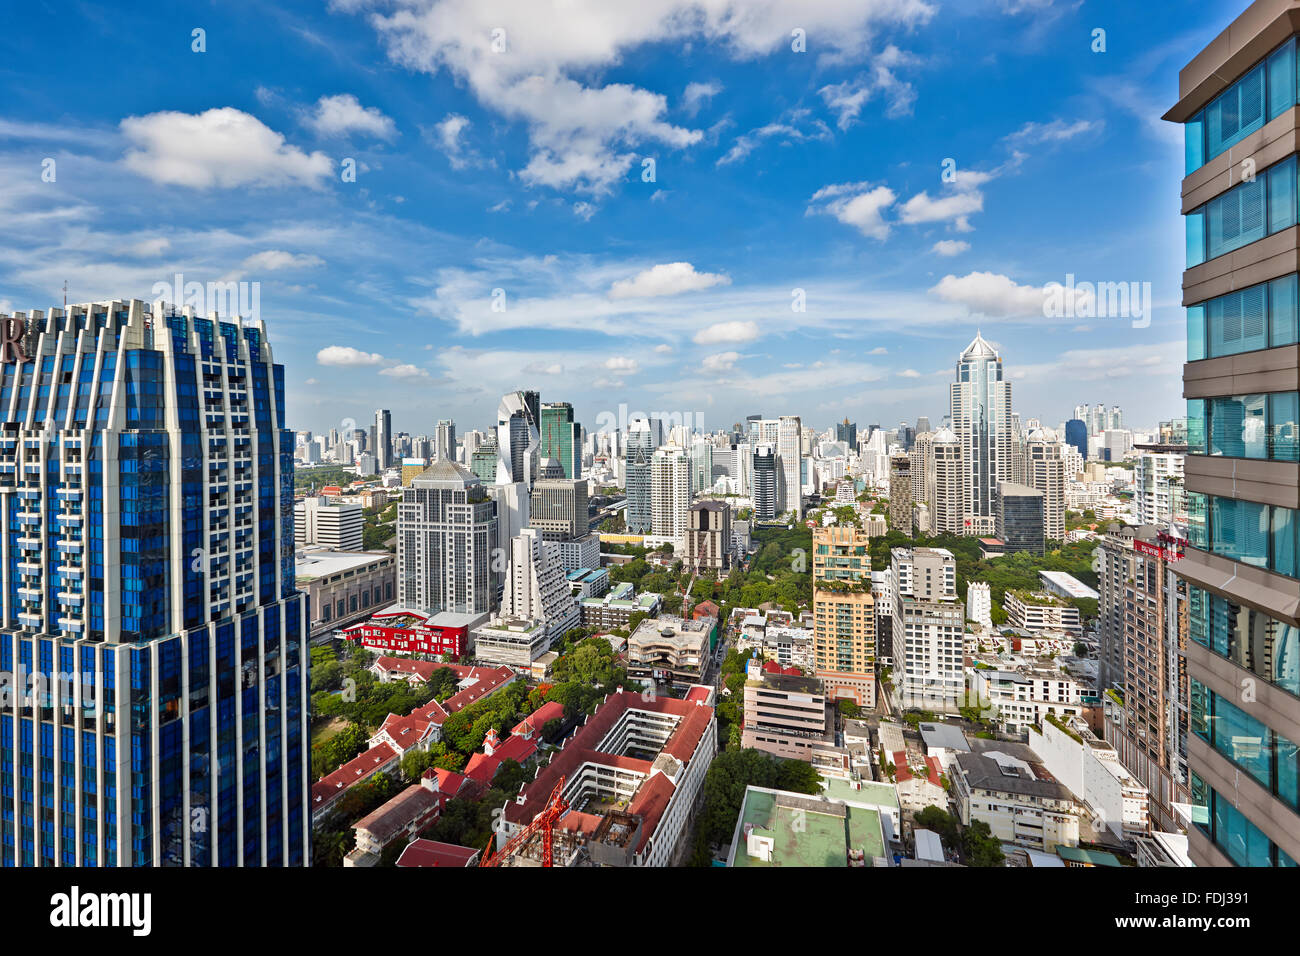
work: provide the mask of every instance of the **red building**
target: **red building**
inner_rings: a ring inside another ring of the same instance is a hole
[[[452,658],[459,658],[470,650],[470,630],[486,619],[487,615],[474,615],[444,611],[432,615],[419,611],[400,608],[393,608],[372,616],[369,620],[345,629],[343,633],[346,639],[360,642],[368,649],[390,653],[450,654]]]

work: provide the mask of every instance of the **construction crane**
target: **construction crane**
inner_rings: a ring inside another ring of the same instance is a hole
[[[480,864],[481,867],[499,866],[514,853],[520,850],[540,831],[543,842],[542,867],[553,867],[553,827],[570,807],[562,796],[565,779],[562,775],[541,811],[536,814],[529,825],[509,840],[503,849],[489,856],[495,837],[490,837]]]

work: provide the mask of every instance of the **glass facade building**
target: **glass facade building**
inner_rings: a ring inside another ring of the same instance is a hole
[[[1297,345],[1297,148],[1295,3],[1287,0],[1258,0],[1179,73],[1179,101],[1163,118],[1184,125],[1188,152],[1181,204],[1186,221],[1187,267],[1182,276],[1188,348],[1182,388],[1188,403],[1188,452],[1183,466],[1189,522],[1186,552],[1170,567],[1186,584],[1186,639],[1180,647],[1187,673],[1188,854],[1198,866],[1295,866],[1300,854],[1299,756],[1300,696],[1297,643],[1300,626],[1300,468],[1296,451],[1300,361]]]
[[[0,363],[0,502],[6,521],[0,552],[0,861],[5,866],[166,866],[305,865],[308,855],[306,598],[294,588],[292,432],[284,426],[284,369],[274,364],[262,323],[224,323],[131,300],[24,314],[24,358]]]

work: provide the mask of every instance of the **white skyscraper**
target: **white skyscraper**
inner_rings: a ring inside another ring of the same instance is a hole
[[[496,484],[522,482],[529,488],[534,477],[540,442],[539,423],[539,397],[536,391],[514,391],[503,396],[498,407]]]
[[[541,532],[535,529],[525,529],[510,541],[509,565],[500,609],[501,617],[511,617],[527,621],[540,621],[546,626],[548,641],[558,640],[570,629],[580,626],[580,613],[567,582],[564,569],[554,546],[544,541]]]
[[[992,531],[996,512],[996,491],[999,481],[1010,480],[1014,477],[1012,439],[1011,384],[1003,379],[1002,361],[997,352],[978,334],[962,353],[956,366],[956,380],[950,387],[951,426],[962,447],[963,468],[965,472],[963,526],[966,534],[982,534]]]
[[[682,447],[670,444],[658,448],[654,453],[651,466],[651,534],[655,539],[671,540],[676,548],[684,545],[691,500],[690,460],[687,451]]]
[[[955,557],[945,549],[920,548],[909,550],[896,548],[891,553],[889,589],[893,596],[892,635],[895,659],[902,667],[900,690],[904,706],[930,706],[954,712],[964,696],[964,663],[963,650],[965,609],[957,598]]]
[[[781,416],[778,421],[777,451],[778,459],[778,506],[782,512],[792,512],[796,520],[802,519],[802,428],[799,416]]]
[[[441,460],[456,460],[456,426],[454,420],[441,420],[437,423],[434,448],[434,458]]]

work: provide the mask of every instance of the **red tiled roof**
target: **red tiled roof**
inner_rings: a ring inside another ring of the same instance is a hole
[[[383,671],[418,676],[421,680],[426,682],[431,679],[436,671],[445,666],[449,666],[430,661],[422,661],[396,657],[382,656],[375,661],[375,667]]]
[[[434,792],[416,783],[408,787],[353,825],[353,830],[367,830],[378,843],[386,845],[414,824],[423,827],[424,821],[430,821],[440,813],[442,808],[451,798],[446,794]]]
[[[416,839],[405,848],[395,864],[399,867],[467,867],[480,851],[466,847],[424,839]]]
[[[793,665],[785,667],[774,661],[766,661],[762,666],[763,671],[767,673],[778,674],[789,676],[802,676],[802,672],[798,667]]]
[[[562,718],[564,713],[563,706],[556,701],[549,701],[544,703],[536,710],[512,729],[511,734],[522,734],[527,732],[527,728],[531,727],[534,733],[540,734],[550,720]]]
[[[364,781],[397,761],[398,753],[394,748],[384,743],[371,748],[336,770],[313,784],[311,791],[311,800],[313,809],[317,809],[333,800],[355,784]]]
[[[636,850],[640,852],[653,834],[675,791],[675,786],[669,778],[660,772],[652,776],[639,787],[630,804],[629,812],[642,816],[644,825]]]

